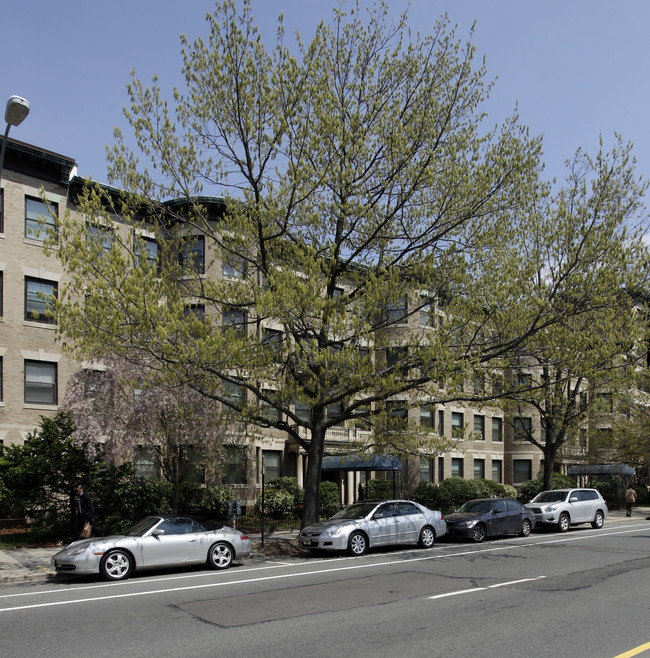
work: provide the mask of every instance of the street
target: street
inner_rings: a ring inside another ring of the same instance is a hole
[[[168,656],[286,655],[323,656],[445,656],[449,655],[606,657],[612,658],[649,643],[650,521],[611,523],[599,531],[583,525],[565,534],[539,531],[526,538],[512,537],[475,544],[440,541],[430,550],[410,548],[368,553],[365,557],[332,556],[243,561],[227,571],[215,572],[199,569],[138,574],[123,583],[105,583],[95,579],[56,579],[52,582],[6,587],[0,592],[0,633],[3,655]]]

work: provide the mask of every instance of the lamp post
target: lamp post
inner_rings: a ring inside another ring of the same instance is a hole
[[[18,126],[28,116],[30,109],[30,103],[25,99],[16,95],[12,95],[7,102],[5,113],[6,128],[3,139],[2,148],[0,152],[0,182],[1,180],[4,160],[8,134],[11,126]]]

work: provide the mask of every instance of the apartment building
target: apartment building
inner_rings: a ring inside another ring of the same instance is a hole
[[[61,214],[68,210],[75,213],[74,198],[83,185],[83,179],[76,177],[74,159],[9,139],[2,179],[2,210],[0,232],[0,360],[2,379],[0,407],[0,439],[4,444],[19,443],[39,425],[40,416],[55,414],[63,399],[68,378],[81,367],[64,356],[55,338],[54,318],[48,311],[47,297],[56,294],[64,278],[56,258],[45,255],[42,248],[45,232],[42,222],[51,223],[49,211]],[[518,422],[536,424],[536,431],[542,431],[534,415],[520,421],[505,418],[502,410],[495,406],[473,408],[454,403],[409,405],[398,399],[390,402],[392,415],[406,414],[410,423],[458,440],[456,449],[431,457],[399,456],[403,464],[402,476],[412,487],[423,481],[436,483],[448,477],[483,478],[514,485],[539,475],[542,453],[517,432]],[[263,465],[267,481],[281,475],[295,476],[301,485],[306,471],[306,455],[300,446],[277,429],[249,431],[234,423],[231,429],[233,444],[227,467],[218,478],[230,485],[244,502],[252,503],[260,493]],[[343,423],[330,429],[326,437],[326,451],[335,453],[351,443],[364,444],[367,432],[361,426]],[[404,330],[423,333],[434,330],[436,314],[440,312],[435,306],[423,308],[419,313],[405,313],[407,299],[401,308],[389,309],[391,313],[404,313]],[[343,503],[354,502],[359,486],[376,473],[340,471],[324,475],[339,484]],[[233,263],[211,259],[204,276],[224,276],[236,278],[241,274]],[[199,237],[190,256],[194,259],[206,259],[205,248]],[[477,389],[490,384],[476,380],[463,385]],[[249,330],[272,332],[274,328],[270,325]],[[242,449],[239,440],[245,433],[247,445]],[[221,201],[205,199],[217,208]]]

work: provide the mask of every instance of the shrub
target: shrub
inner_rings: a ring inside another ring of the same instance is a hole
[[[304,497],[304,490],[298,485],[297,478],[286,476],[284,477],[280,477],[272,480],[266,485],[267,489],[276,489],[285,491],[292,495],[294,508],[302,504]]]
[[[320,517],[329,517],[336,513],[341,508],[341,495],[337,486],[336,483],[328,481],[321,481],[319,489],[319,508],[318,512]]]
[[[208,510],[211,510],[216,512],[218,516],[226,518],[228,507],[228,501],[234,501],[234,494],[231,488],[225,485],[213,485],[206,490],[205,497],[205,505]]]
[[[264,507],[265,515],[277,517],[284,515],[293,509],[293,496],[289,493],[283,490],[270,488],[269,490],[265,488],[264,497]],[[256,503],[256,510],[261,511],[262,499],[263,498],[259,497]]]
[[[438,510],[440,506],[439,503],[440,498],[438,488],[434,483],[421,482],[413,491],[411,494],[411,499],[417,502],[432,510]]]
[[[452,477],[444,480],[438,485],[439,503],[439,509],[445,514],[452,512],[465,502],[474,498],[481,497],[478,494],[479,489],[473,480],[466,480],[460,477]]]
[[[393,483],[392,479],[380,478],[373,478],[363,485],[363,499],[377,499],[392,498],[393,494]]]
[[[535,480],[530,480],[521,484],[519,491],[518,498],[523,501],[527,502],[532,499],[544,489],[542,477]],[[577,486],[577,485],[575,480],[569,476],[558,473],[553,475],[551,489],[573,488]]]

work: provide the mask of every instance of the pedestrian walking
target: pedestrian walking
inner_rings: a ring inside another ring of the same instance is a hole
[[[630,485],[626,491],[625,497],[626,503],[626,517],[631,517],[633,505],[637,502],[637,495],[635,490]]]
[[[78,518],[76,539],[88,538],[92,535],[93,525],[93,520],[95,516],[95,512],[92,501],[88,493],[85,492],[83,484],[77,484],[76,489],[78,496]]]

